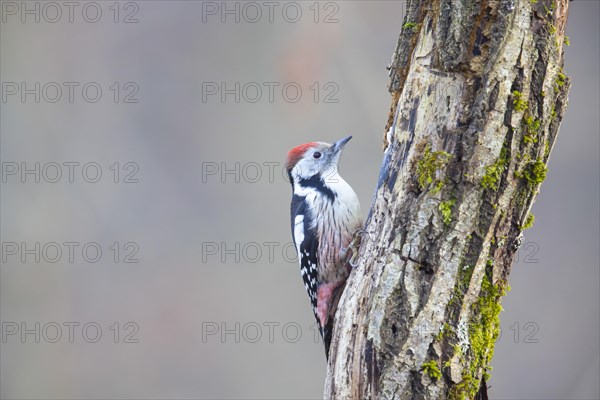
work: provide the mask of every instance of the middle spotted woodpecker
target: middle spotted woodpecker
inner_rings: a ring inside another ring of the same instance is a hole
[[[291,222],[292,234],[298,255],[301,273],[325,346],[326,357],[328,356],[332,333],[335,312],[351,268],[348,258],[348,250],[353,242],[354,234],[362,227],[362,221],[359,202],[356,194],[346,181],[338,174],[338,164],[343,147],[352,138],[350,136],[332,144],[321,142],[310,142],[296,147],[288,152],[286,167],[293,191],[291,205]]]

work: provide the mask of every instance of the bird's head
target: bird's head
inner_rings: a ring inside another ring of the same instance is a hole
[[[349,136],[332,144],[321,142],[311,142],[300,145],[290,150],[287,156],[286,167],[291,183],[298,182],[316,177],[323,180],[337,176],[337,168],[343,147],[353,136]]]

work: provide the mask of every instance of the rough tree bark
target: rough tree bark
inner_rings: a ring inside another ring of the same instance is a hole
[[[325,388],[325,398],[348,399],[393,398],[474,398],[487,372],[499,326],[500,299],[508,288],[507,277],[523,231],[531,223],[530,208],[546,173],[546,167],[566,105],[570,81],[562,72],[568,0],[409,0],[399,40],[390,68],[392,103],[384,144],[385,154],[376,191],[359,251],[359,265],[351,274],[338,308]]]

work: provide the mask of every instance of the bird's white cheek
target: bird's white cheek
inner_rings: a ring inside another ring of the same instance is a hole
[[[305,159],[300,162],[294,167],[294,176],[297,178],[303,179],[311,177],[315,175],[319,172],[319,166],[317,162],[307,159]]]

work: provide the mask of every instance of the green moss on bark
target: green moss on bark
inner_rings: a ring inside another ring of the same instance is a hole
[[[483,177],[481,181],[482,187],[488,190],[494,190],[494,191],[498,189],[498,184],[501,178],[502,174],[506,168],[508,161],[507,150],[506,143],[504,143],[500,155],[499,159],[492,165],[486,167],[486,173]]]
[[[547,168],[545,164],[539,160],[535,160],[537,161],[530,162],[525,166],[522,172],[515,174],[519,178],[525,179],[529,186],[534,187],[540,184],[545,180],[547,173]]]
[[[530,228],[533,226],[535,219],[534,215],[533,214],[529,214],[524,223],[521,227],[521,230],[525,230]]]
[[[443,185],[443,180],[436,179],[436,172],[444,167],[449,162],[452,157],[452,155],[446,152],[442,151],[431,152],[429,145],[427,145],[421,159],[418,161],[416,171],[420,188],[424,190],[430,185],[435,182],[434,189],[435,192],[439,191]]]
[[[513,107],[515,111],[519,112],[524,111],[528,109],[528,103],[525,99],[524,101],[522,94],[518,91],[516,90],[512,92],[513,100]]]
[[[472,317],[469,327],[469,349],[467,355],[471,361],[468,370],[464,372],[461,382],[453,387],[448,395],[452,399],[473,399],[479,389],[481,377],[485,379],[489,378],[489,364],[493,356],[494,346],[500,332],[499,314],[502,310],[499,300],[507,292],[501,284],[493,285],[487,275],[484,275],[478,300],[472,307]]]
[[[442,218],[445,225],[450,225],[450,224],[452,220],[452,208],[456,201],[456,199],[453,199],[440,203],[439,207],[438,207],[442,215]]]
[[[437,363],[435,360],[431,360],[426,362],[422,365],[421,370],[426,374],[432,379],[434,380],[438,380],[442,375]]]

